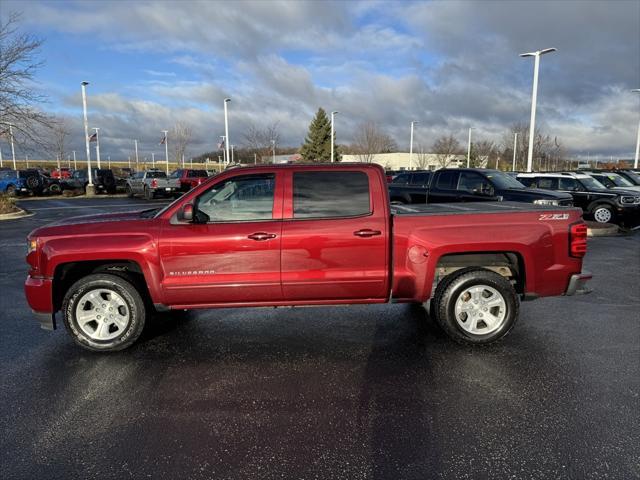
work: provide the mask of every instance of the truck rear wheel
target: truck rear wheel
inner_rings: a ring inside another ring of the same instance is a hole
[[[82,278],[71,286],[64,297],[62,308],[65,326],[76,343],[86,349],[94,351],[115,351],[122,350],[130,346],[138,339],[144,328],[146,314],[144,302],[140,294],[134,286],[124,278],[109,274],[93,274]]]
[[[436,291],[432,305],[436,321],[451,338],[460,343],[467,344],[486,344],[494,342],[505,336],[513,327],[518,317],[519,303],[517,295],[511,283],[504,277],[494,272],[483,269],[472,268],[461,270],[450,275],[441,282]]]

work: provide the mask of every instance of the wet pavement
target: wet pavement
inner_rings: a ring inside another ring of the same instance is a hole
[[[22,203],[36,215],[24,219],[0,222],[0,427],[0,478],[103,478],[264,479],[269,478],[368,479],[640,478],[640,235],[590,239],[585,267],[595,273],[593,294],[579,297],[543,299],[522,304],[520,321],[504,342],[485,348],[460,347],[448,340],[418,306],[400,305],[280,309],[224,309],[198,312],[183,318],[159,318],[138,345],[117,354],[98,354],[82,351],[62,330],[43,332],[32,318],[23,296],[25,236],[32,228],[67,216],[140,209],[166,202],[102,198],[98,199],[35,200]]]

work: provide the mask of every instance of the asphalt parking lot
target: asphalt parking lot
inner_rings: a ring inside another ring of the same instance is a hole
[[[184,319],[163,318],[131,349],[115,354],[94,354],[77,348],[63,330],[43,332],[31,317],[21,288],[27,271],[24,259],[26,234],[39,225],[68,216],[140,209],[167,202],[101,198],[97,199],[35,200],[22,203],[34,216],[0,223],[0,309],[3,329],[0,339],[0,478],[174,478],[215,479],[316,478],[323,479],[528,478],[623,479],[640,478],[640,235],[590,239],[585,268],[595,273],[590,296],[543,299],[523,304],[519,324],[503,342],[487,348],[460,347],[447,339],[417,306],[400,305],[366,306],[305,309],[227,309],[197,312]]]

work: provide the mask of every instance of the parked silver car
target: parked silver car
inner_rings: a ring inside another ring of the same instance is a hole
[[[148,170],[143,172],[139,172],[128,178],[125,189],[129,199],[136,195],[142,195],[147,199],[152,199],[158,196],[172,196],[176,190],[175,186],[171,185],[168,180],[165,172],[158,170]]]

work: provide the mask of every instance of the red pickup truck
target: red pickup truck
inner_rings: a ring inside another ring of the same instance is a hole
[[[394,302],[427,304],[438,323],[456,341],[474,344],[490,343],[508,334],[518,317],[519,301],[538,297],[587,293],[588,272],[582,272],[582,259],[586,251],[586,228],[579,209],[507,202],[390,206],[384,170],[376,165],[344,164],[338,165],[272,165],[230,169],[210,179],[163,209],[80,217],[34,230],[28,237],[27,261],[30,269],[25,286],[27,300],[43,328],[55,329],[57,311],[61,313],[70,336],[83,348],[100,351],[121,350],[131,345],[139,336],[152,311],[226,307],[367,304]]]

